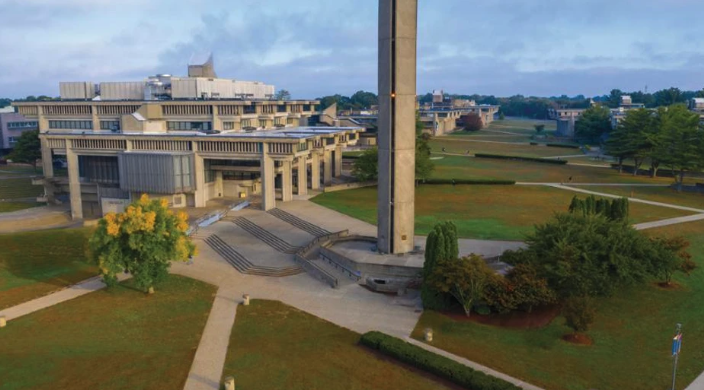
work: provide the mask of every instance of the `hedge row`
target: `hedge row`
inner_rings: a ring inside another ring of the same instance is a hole
[[[421,182],[422,184],[433,185],[446,185],[450,184],[455,185],[515,185],[516,181],[504,180],[493,180],[487,179],[483,180],[463,179],[439,179],[436,178],[432,179],[427,179]]]
[[[580,146],[578,145],[569,144],[551,143],[547,143],[546,146],[549,147],[563,148],[576,149],[580,149]]]
[[[520,388],[510,383],[478,371],[447,358],[436,354],[397,338],[379,332],[373,331],[362,335],[359,343],[400,361],[431,373],[471,390],[521,390]]]
[[[500,159],[513,160],[534,162],[559,165],[564,165],[568,163],[566,160],[546,159],[533,157],[513,156],[508,155],[486,154],[475,154],[475,158],[485,158]]]

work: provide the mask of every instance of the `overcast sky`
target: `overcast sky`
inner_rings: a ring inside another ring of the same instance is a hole
[[[58,95],[58,81],[104,81],[139,80],[156,73],[186,74],[186,64],[195,52],[213,51],[219,77],[263,81],[291,91],[294,98],[313,98],[336,93],[351,94],[358,90],[376,91],[377,31],[377,0],[0,0],[0,97],[22,97],[30,94]],[[704,88],[704,28],[701,21],[704,10],[703,0],[419,0],[418,89],[420,94],[438,88],[451,93],[507,95],[598,95],[613,89],[653,91],[672,86],[688,89]]]

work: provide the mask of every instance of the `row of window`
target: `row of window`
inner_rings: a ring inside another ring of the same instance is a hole
[[[101,130],[106,130],[119,131],[120,129],[120,121],[100,121],[100,124]]]
[[[49,120],[49,129],[74,129],[83,130],[81,129],[89,130],[93,130],[93,124],[91,120],[85,121],[58,120]]]
[[[7,126],[8,128],[9,129],[20,129],[37,128],[38,126],[38,122],[34,121],[30,122],[8,122]]]
[[[212,130],[212,122],[194,122],[168,121],[167,126],[168,130],[183,131],[208,131]]]

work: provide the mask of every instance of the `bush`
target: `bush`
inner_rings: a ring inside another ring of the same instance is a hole
[[[402,362],[436,375],[468,389],[475,390],[520,390],[520,388],[508,382],[488,375],[447,358],[436,354],[397,338],[378,332],[374,331],[364,334],[360,339],[360,344],[397,359]]]
[[[563,148],[576,149],[580,149],[580,146],[578,145],[571,144],[551,143],[547,143],[546,146],[550,147]]]
[[[590,298],[586,297],[573,297],[565,301],[563,308],[562,313],[565,318],[565,325],[571,328],[576,333],[589,331],[590,326],[594,323],[595,311],[594,306]]]
[[[547,159],[531,157],[515,156],[506,155],[488,154],[475,154],[475,158],[482,158],[503,159],[510,160],[525,161],[543,163],[559,165],[564,165],[569,163],[565,160]]]
[[[423,181],[422,180],[422,184],[433,185],[515,185],[516,181],[504,180],[484,180],[462,179],[427,179]]]
[[[539,145],[538,142],[530,142],[531,147],[532,146],[535,146]]]
[[[491,314],[491,310],[489,306],[485,305],[478,305],[474,310],[477,314],[485,316]]]

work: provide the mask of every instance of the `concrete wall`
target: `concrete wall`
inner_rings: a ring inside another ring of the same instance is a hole
[[[380,264],[359,263],[340,254],[334,251],[334,245],[332,248],[320,247],[320,254],[329,259],[343,268],[352,271],[357,274],[363,279],[370,277],[386,278],[384,277],[414,279],[420,277],[423,268],[400,266],[396,266]]]
[[[356,182],[337,185],[331,186],[327,186],[322,190],[326,193],[331,192],[335,192],[353,189],[360,188],[376,186],[379,184],[375,181],[369,181],[367,182]]]

